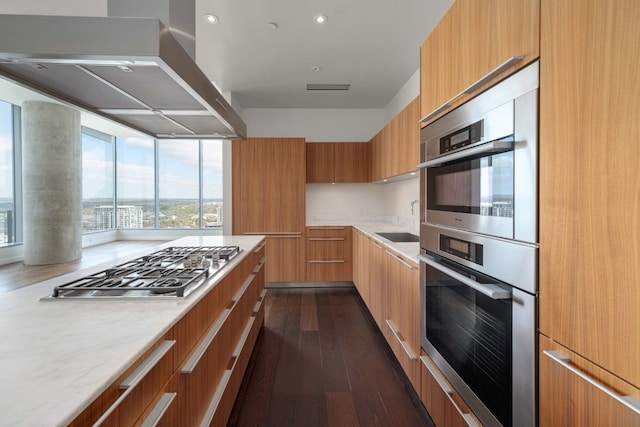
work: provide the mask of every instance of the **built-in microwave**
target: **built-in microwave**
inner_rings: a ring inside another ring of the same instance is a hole
[[[426,222],[488,235],[527,242],[537,242],[537,195],[538,63],[536,62],[471,101],[423,128],[421,135],[421,176],[424,182]]]

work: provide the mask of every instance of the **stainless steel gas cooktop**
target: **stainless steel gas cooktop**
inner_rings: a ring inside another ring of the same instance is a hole
[[[240,252],[239,246],[211,246],[209,247],[170,247],[91,275],[54,287],[52,294],[42,300],[80,299],[155,298],[181,298],[188,295],[209,278],[226,267],[227,263]]]

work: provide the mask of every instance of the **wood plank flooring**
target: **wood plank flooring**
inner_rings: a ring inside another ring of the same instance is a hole
[[[229,421],[229,426],[356,426],[366,427],[373,426],[434,426],[359,296],[354,288],[290,288],[286,289],[269,289],[266,298],[265,325],[258,341]]]

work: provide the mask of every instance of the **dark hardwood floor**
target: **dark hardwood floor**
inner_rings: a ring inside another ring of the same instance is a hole
[[[266,298],[265,326],[261,333],[229,421],[229,426],[363,426],[434,426],[359,296],[355,288],[290,288],[286,289],[269,289]]]

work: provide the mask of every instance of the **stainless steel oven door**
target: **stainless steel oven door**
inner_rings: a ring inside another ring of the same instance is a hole
[[[485,426],[535,426],[536,415],[536,305],[535,296],[433,254],[422,253],[419,257],[421,262],[422,346]]]

